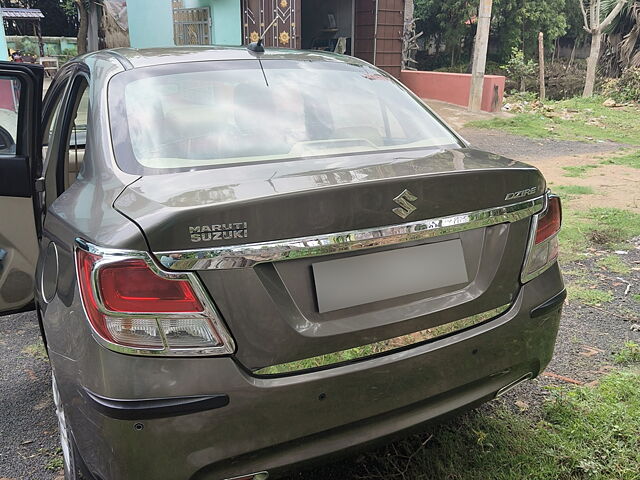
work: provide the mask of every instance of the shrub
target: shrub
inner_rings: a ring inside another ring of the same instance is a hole
[[[537,71],[537,64],[532,60],[525,61],[524,56],[524,52],[516,48],[513,48],[512,55],[507,64],[503,66],[509,76],[520,84],[520,91],[524,92],[526,89],[526,80],[533,77]]]
[[[625,69],[620,78],[614,79],[609,79],[604,82],[602,86],[602,94],[619,102],[640,101],[640,68],[636,67],[630,67]]]

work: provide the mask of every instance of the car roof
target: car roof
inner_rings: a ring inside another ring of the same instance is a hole
[[[117,58],[126,69],[130,69],[158,65],[192,62],[230,60],[275,59],[283,59],[301,61],[329,61],[359,65],[364,65],[368,63],[354,57],[325,52],[310,50],[300,50],[266,47],[264,53],[255,53],[250,51],[245,47],[205,46],[182,46],[178,47],[137,49],[133,48],[119,48],[108,50],[102,50],[93,54],[109,54]]]

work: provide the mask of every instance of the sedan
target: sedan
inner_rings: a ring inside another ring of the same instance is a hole
[[[0,63],[0,312],[36,310],[52,368],[52,382],[67,479],[262,480],[417,429],[494,398],[541,373],[552,357],[565,292],[557,261],[562,208],[536,167],[473,149],[398,81],[370,64],[352,57],[309,51],[185,47],[168,49],[118,49],[91,53],[65,63],[42,99],[43,70],[35,65]]]

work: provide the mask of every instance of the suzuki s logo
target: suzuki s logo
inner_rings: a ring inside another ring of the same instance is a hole
[[[419,199],[408,190],[406,188],[401,194],[394,198],[394,202],[401,206],[392,210],[392,211],[400,217],[404,219],[406,218],[417,209],[411,202],[415,201]]]

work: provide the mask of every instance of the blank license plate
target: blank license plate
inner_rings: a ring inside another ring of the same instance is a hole
[[[468,283],[468,275],[461,240],[455,240],[393,250],[312,264],[319,310],[323,313],[455,285]]]

